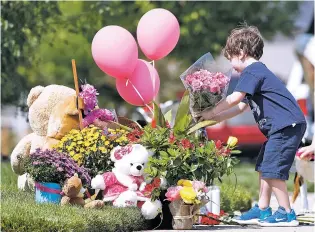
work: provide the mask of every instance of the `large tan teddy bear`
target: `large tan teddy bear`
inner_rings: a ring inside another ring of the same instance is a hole
[[[76,93],[74,89],[59,85],[50,85],[46,87],[38,86],[31,89],[27,99],[27,104],[29,108],[29,120],[30,126],[33,131],[33,133],[26,135],[17,145],[14,149],[11,155],[11,165],[12,169],[16,174],[20,175],[18,179],[18,186],[20,189],[27,190],[31,184],[27,175],[25,172],[23,165],[24,158],[34,151],[38,148],[45,149],[50,149],[54,145],[59,142],[60,139],[71,130],[79,128],[79,120],[76,99]]]

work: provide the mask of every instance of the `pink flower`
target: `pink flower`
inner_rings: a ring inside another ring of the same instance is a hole
[[[210,92],[215,93],[220,93],[220,88],[217,84],[216,86],[216,83],[212,83],[214,84],[211,84],[209,88]]]
[[[170,187],[167,189],[167,193],[165,195],[167,199],[165,200],[172,201],[179,200],[180,198],[180,191],[182,187],[183,186],[177,186],[175,187]]]
[[[221,93],[225,87],[226,87],[229,82],[229,80],[224,74],[219,72],[213,73],[209,72],[208,70],[200,69],[200,70],[186,76],[185,83],[191,87],[194,92],[198,91],[207,90],[212,92],[213,93]]]
[[[200,191],[200,190],[206,193],[207,191],[208,193],[208,189],[206,187],[204,182],[198,181],[193,181],[192,183],[193,187],[196,192]]]
[[[196,80],[192,82],[191,86],[194,92],[196,91],[200,91],[201,90],[203,86],[203,82],[199,80]]]

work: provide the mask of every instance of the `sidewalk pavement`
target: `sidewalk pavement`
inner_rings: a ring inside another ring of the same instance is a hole
[[[284,232],[282,231],[289,232],[315,232],[315,228],[314,225],[301,225],[297,227],[269,227],[251,226],[247,226],[241,227],[243,226],[225,225],[217,225],[215,226],[197,226],[192,230],[179,230],[177,231],[179,232],[198,231],[203,232],[201,231],[208,232],[214,231],[227,232],[249,232],[253,231],[262,232]],[[299,195],[296,201],[292,206],[295,210],[297,214],[301,213],[303,212],[301,199]],[[315,202],[315,194],[313,193],[309,193],[308,195],[308,199],[309,209],[310,211],[315,208],[314,206]],[[274,195],[272,195],[271,200],[270,206],[272,207],[273,211],[276,211],[278,207],[278,204],[276,199]],[[178,230],[155,230],[154,232],[172,231],[176,231]],[[291,194],[290,199],[291,201],[291,198],[292,194]]]
[[[283,232],[281,231],[290,232],[314,232],[315,227],[313,226],[308,226],[288,227],[268,227],[250,226],[243,227],[239,226],[219,225],[211,227],[207,226],[199,226],[194,230],[178,230],[178,232],[193,232],[191,231],[206,232],[216,231],[225,232],[249,232],[253,231],[262,232]],[[177,230],[155,230],[154,232],[175,231]]]
[[[290,193],[290,197],[291,207],[295,210],[296,214],[304,213],[303,212],[303,211],[301,199],[301,195],[300,194],[293,205],[292,202],[292,193]],[[310,211],[315,211],[315,193],[308,193],[307,197],[308,199],[309,212]],[[275,196],[273,195],[272,194],[270,205],[274,212],[275,211],[278,209],[278,204]]]

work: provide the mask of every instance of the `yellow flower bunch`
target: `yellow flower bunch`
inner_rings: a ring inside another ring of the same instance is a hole
[[[55,147],[59,152],[64,152],[70,155],[79,165],[90,166],[97,166],[103,162],[105,166],[106,161],[108,165],[109,156],[110,152],[114,147],[119,145],[123,146],[128,143],[127,135],[127,131],[120,129],[108,129],[108,131],[104,131],[97,127],[92,125],[81,130],[72,130],[65,136],[61,140]]]
[[[177,182],[177,185],[180,187],[179,194],[184,203],[189,204],[200,204],[202,199],[204,198],[207,191],[207,190],[205,187],[205,183],[204,183],[200,181],[192,181],[184,179],[182,179]]]
[[[186,204],[194,204],[196,200],[197,196],[197,194],[192,186],[191,187],[185,186],[184,187],[180,189],[180,195],[183,200]]]

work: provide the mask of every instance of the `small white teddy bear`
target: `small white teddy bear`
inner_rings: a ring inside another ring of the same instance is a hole
[[[104,190],[104,197],[103,201],[108,202],[113,202],[113,205],[117,207],[128,207],[137,206],[140,208],[143,215],[146,219],[152,219],[156,217],[162,209],[162,203],[158,200],[152,202],[149,196],[145,196],[143,190],[145,189],[146,183],[143,174],[148,161],[149,156],[150,156],[146,148],[139,144],[134,144],[123,147],[118,146],[111,151],[111,159],[115,164],[115,168],[110,172],[99,175],[92,179],[91,184],[92,188]]]

